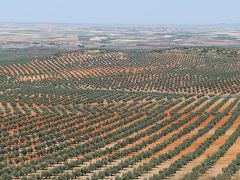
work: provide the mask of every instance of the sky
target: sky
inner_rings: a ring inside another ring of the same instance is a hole
[[[240,0],[0,0],[0,22],[37,23],[67,23],[102,24],[195,24],[215,24],[226,23],[230,24],[235,23],[240,23]]]

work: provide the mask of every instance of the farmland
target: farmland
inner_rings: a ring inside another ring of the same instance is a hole
[[[15,48],[19,49],[30,48],[38,48],[42,47],[68,49],[76,49],[78,46],[88,48],[93,48],[106,47],[110,49],[159,49],[169,47],[180,47],[184,46],[189,47],[196,46],[207,47],[211,46],[222,47],[240,47],[240,24],[210,25],[207,26],[203,25],[141,25],[137,26],[131,25],[120,25],[114,26],[107,24],[96,25],[84,24],[72,24],[68,23],[62,24],[56,24],[20,23],[16,24],[12,23],[0,23],[0,48]]]
[[[210,179],[216,180],[231,179],[240,179],[240,50],[232,48],[188,47],[186,48],[172,48],[161,50],[118,50],[98,49],[80,50],[41,56],[29,55],[25,58],[21,54],[10,58],[4,53],[5,60],[0,60],[0,179],[56,179],[60,180],[71,179],[114,179],[118,180],[137,179],[148,179],[152,180],[165,179],[201,180]]]

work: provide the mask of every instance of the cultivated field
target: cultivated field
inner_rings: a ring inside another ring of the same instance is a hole
[[[132,179],[153,180],[166,179],[203,180],[208,179],[221,180],[228,179],[239,180],[240,174],[240,51],[236,49],[196,48],[177,48],[164,50],[146,51],[83,50],[49,57],[29,57],[23,61],[21,55],[0,62],[0,179],[57,179],[61,180],[72,179],[88,180],[107,179],[125,180]]]

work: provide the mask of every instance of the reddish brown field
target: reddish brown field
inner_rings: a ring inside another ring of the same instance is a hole
[[[89,179],[93,180],[102,179],[140,179],[144,180],[167,179],[198,179],[202,180],[209,179],[219,180],[226,179],[238,179],[240,165],[240,99],[238,94],[240,90],[240,82],[239,78],[240,62],[235,56],[203,53],[182,49],[170,49],[155,51],[109,51],[105,50],[72,52],[62,55],[39,59],[34,59],[17,63],[11,62],[0,65],[0,179]]]

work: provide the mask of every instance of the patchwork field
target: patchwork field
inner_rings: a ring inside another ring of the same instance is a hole
[[[212,179],[216,180],[231,179],[240,179],[240,59],[239,49],[196,48],[177,48],[171,49],[150,51],[130,50],[121,51],[113,50],[84,50],[43,57],[32,56],[22,61],[22,56],[0,61],[0,179],[57,179],[61,180],[70,179],[112,179],[121,180],[136,179],[149,180],[170,179],[199,180]]]

